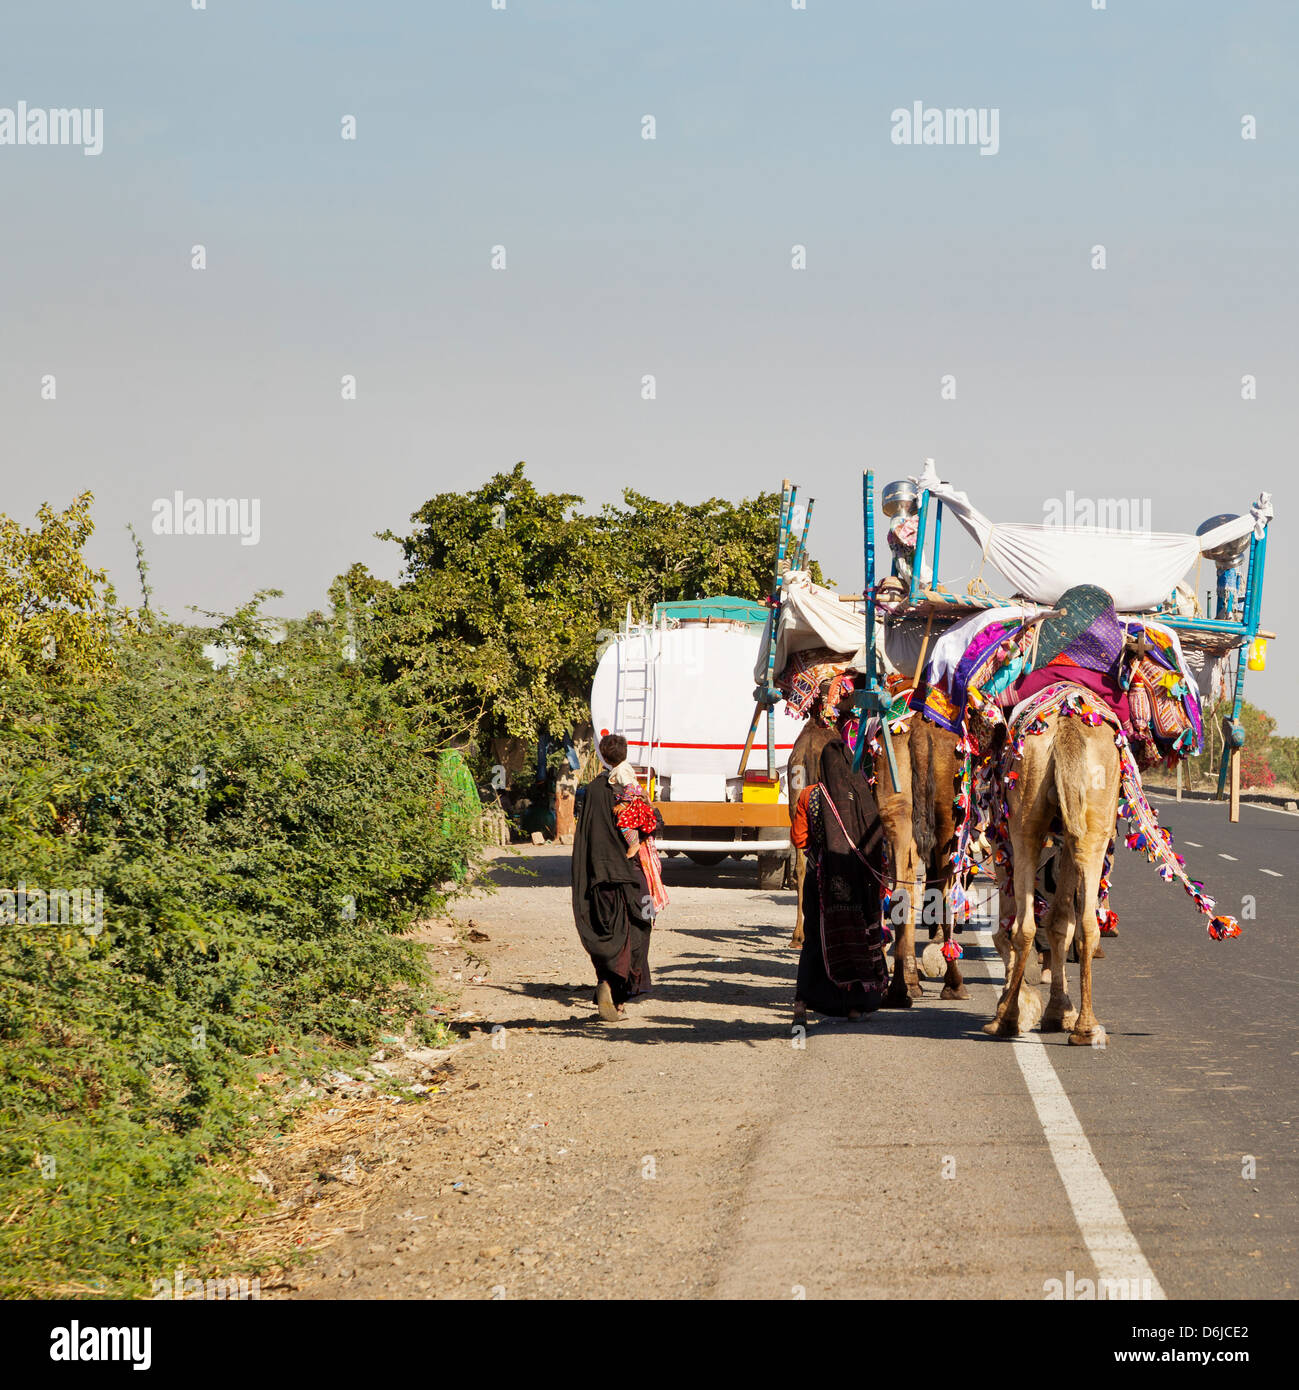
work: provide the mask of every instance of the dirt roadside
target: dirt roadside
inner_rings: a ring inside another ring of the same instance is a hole
[[[711,1291],[739,1209],[748,1155],[776,1108],[782,1074],[796,1057],[787,1028],[796,958],[786,945],[793,920],[794,894],[758,892],[752,863],[708,871],[669,863],[666,875],[673,904],[656,930],[651,956],[653,992],[628,1006],[629,1022],[611,1026],[595,1021],[589,963],[578,946],[568,897],[569,850],[547,845],[499,863],[497,894],[461,903],[456,916],[490,938],[442,959],[440,984],[462,989],[460,1011],[473,1011],[472,1034],[449,1060],[451,1071],[420,1108],[428,1114],[384,1158],[378,1201],[349,1217],[344,1234],[291,1274],[269,1297],[370,1298],[700,1297]]]

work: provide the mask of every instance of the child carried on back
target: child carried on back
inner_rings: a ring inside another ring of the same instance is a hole
[[[645,791],[640,785],[630,764],[624,760],[610,771],[609,781],[615,792],[615,814],[618,826],[628,845],[627,859],[636,857],[643,837],[648,840],[652,839],[657,824],[653,808]]]

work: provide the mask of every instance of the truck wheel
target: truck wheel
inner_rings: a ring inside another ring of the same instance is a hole
[[[705,867],[713,867],[720,863],[728,857],[724,852],[704,851],[693,852],[687,851],[687,857],[698,866]]]
[[[775,853],[758,855],[758,882],[761,889],[771,891],[779,891],[783,886],[789,851],[780,851]],[[758,827],[758,840],[767,839],[781,839],[786,837],[787,832],[779,827]]]

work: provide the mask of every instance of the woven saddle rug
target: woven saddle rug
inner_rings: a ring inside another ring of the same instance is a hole
[[[1188,675],[1171,631],[1133,621],[1124,623],[1131,650],[1121,666],[1121,682],[1128,693],[1132,724],[1126,730],[1138,763],[1145,768],[1161,758],[1173,762],[1199,752],[1203,741],[1202,716],[1198,691]]]
[[[786,714],[802,719],[807,717],[819,696],[823,685],[842,681],[848,670],[850,655],[833,652],[825,647],[814,647],[795,653],[776,678],[775,685],[785,697]]]
[[[991,838],[1000,894],[1002,926],[1014,919],[1012,850],[1009,835],[1008,789],[1018,780],[1020,760],[1027,740],[1048,730],[1050,717],[1078,718],[1091,727],[1110,726],[1119,755],[1122,782],[1118,806],[1119,818],[1128,821],[1127,848],[1143,853],[1164,882],[1179,881],[1200,912],[1209,919],[1206,930],[1216,941],[1241,935],[1235,917],[1215,914],[1215,903],[1199,881],[1189,878],[1183,857],[1175,850],[1171,833],[1159,824],[1158,816],[1144,792],[1139,769],[1127,737],[1113,711],[1093,693],[1077,685],[1063,681],[1043,689],[1017,706],[1008,720],[1006,742],[999,757],[982,753],[978,744],[968,737],[960,744],[955,806],[959,826],[953,904],[969,913],[964,884],[972,868],[974,844],[982,830]],[[1111,839],[1105,856],[1096,912],[1102,927],[1117,920],[1108,905],[1109,881],[1115,838]]]

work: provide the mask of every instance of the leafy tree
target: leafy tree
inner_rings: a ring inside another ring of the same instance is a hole
[[[1274,785],[1278,777],[1283,781],[1292,781],[1294,770],[1289,747],[1298,741],[1275,737],[1277,720],[1261,708],[1243,700],[1240,718],[1246,737],[1241,763],[1242,786],[1259,788]],[[1231,714],[1232,699],[1224,698],[1211,705],[1205,704],[1202,708],[1205,747],[1201,754],[1187,761],[1187,769],[1191,786],[1216,785],[1223,754],[1222,720]]]
[[[90,568],[80,551],[94,529],[90,514],[93,493],[80,494],[65,511],[57,512],[46,502],[38,511],[39,526],[32,531],[8,516],[0,515],[0,677],[8,678],[20,671],[55,673],[102,673],[113,669],[114,628],[130,624],[130,615],[114,611],[114,594],[103,571]]]
[[[354,613],[364,661],[374,662],[407,702],[441,726],[455,729],[483,758],[491,738],[511,735],[532,742],[544,731],[567,732],[587,722],[590,684],[597,663],[597,633],[616,624],[630,602],[637,615],[647,615],[655,601],[696,598],[723,592],[761,602],[769,590],[780,496],[770,492],[736,503],[714,498],[698,504],[660,502],[631,490],[596,514],[583,514],[580,496],[538,492],[521,463],[471,493],[439,493],[411,517],[416,528],[406,537],[382,533],[402,546],[406,566],[400,584],[390,586],[356,565],[330,591],[336,608]]]
[[[619,552],[630,561],[621,578],[636,611],[648,612],[654,603],[725,594],[761,602],[768,596],[771,583],[780,497],[770,491],[734,504],[714,497],[699,504],[661,502],[629,489],[624,491],[622,507],[606,506],[603,514],[617,542]],[[812,578],[820,580],[819,567]]]
[[[583,719],[595,657],[595,634],[614,608],[613,540],[598,518],[576,513],[579,496],[539,493],[528,480],[521,464],[472,493],[444,493],[431,498],[412,518],[417,528],[403,539],[388,531],[381,537],[401,544],[405,559],[404,582],[389,586],[355,565],[330,592],[338,612],[353,614],[361,660],[375,662],[405,700],[427,718],[485,751],[486,740],[501,733],[535,737],[542,729],[568,729]]]
[[[1269,747],[1269,760],[1280,781],[1291,787],[1299,787],[1299,738],[1292,736],[1274,736]]]

